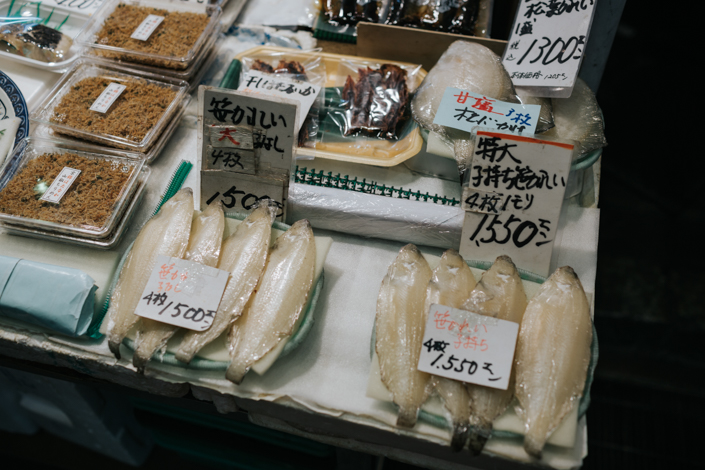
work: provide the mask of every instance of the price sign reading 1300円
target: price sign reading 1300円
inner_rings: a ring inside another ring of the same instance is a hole
[[[429,310],[418,367],[419,370],[448,378],[504,390],[507,389],[511,372],[519,324],[441,305],[433,304]]]
[[[205,331],[211,326],[229,276],[228,272],[190,261],[159,255],[155,266],[135,311],[137,315],[157,321],[197,331]]]

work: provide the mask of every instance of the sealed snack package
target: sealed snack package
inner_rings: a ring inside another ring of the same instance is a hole
[[[355,25],[361,21],[377,23],[379,21],[383,6],[384,1],[368,0],[322,0],[321,5],[322,13],[330,24],[335,25]]]
[[[337,75],[339,80],[344,80],[343,84],[327,90],[327,113],[325,117],[326,130],[338,129],[338,135],[349,137],[355,136],[396,140],[402,137],[410,120],[409,103],[411,93],[415,90],[420,66],[413,65],[407,66],[360,60],[345,60],[340,62]]]
[[[484,37],[489,37],[489,17],[491,10],[491,0],[391,0],[389,6],[385,22],[387,24],[400,26],[413,27],[451,33]]]
[[[272,51],[252,57],[246,57],[242,59],[242,76],[240,82],[241,88],[247,84],[247,76],[256,73],[272,74],[289,81],[305,82],[320,87],[321,91],[313,102],[304,121],[301,125],[299,133],[298,146],[315,148],[317,138],[319,134],[320,120],[320,115],[324,106],[325,94],[323,90],[326,84],[326,69],[324,61],[318,56],[311,55],[302,60],[293,60],[287,52],[276,52]],[[284,86],[283,90],[294,89],[294,87],[286,87],[282,84],[277,84],[278,88]],[[306,88],[301,93],[311,93]],[[316,50],[306,52],[320,52]]]

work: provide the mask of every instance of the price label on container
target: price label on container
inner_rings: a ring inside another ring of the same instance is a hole
[[[554,1],[530,0],[520,0],[514,25],[502,60],[515,86],[532,88],[531,94],[548,97],[570,97],[584,53],[595,7],[596,0],[558,0]]]
[[[41,200],[53,203],[59,203],[62,198],[74,182],[81,172],[81,170],[65,167],[64,167],[40,199]]]
[[[272,74],[251,70],[244,77],[238,87],[238,91],[243,91],[255,94],[259,94],[287,98],[299,102],[301,105],[298,110],[299,115],[297,131],[298,132],[314,102],[321,90],[321,87],[311,83],[280,76],[279,74]]]
[[[102,113],[106,113],[108,110],[126,88],[126,86],[118,83],[110,83],[103,91],[90,107],[90,110]]]
[[[537,105],[523,105],[501,101],[475,93],[454,88],[447,87],[434,119],[433,123],[469,132],[478,127],[502,130],[509,132],[525,133],[534,134],[536,127],[541,107]]]
[[[433,304],[430,308],[423,340],[423,345],[419,359],[418,369],[435,375],[503,390],[507,389],[511,372],[519,324],[441,305]]]
[[[135,312],[139,316],[197,331],[205,331],[211,326],[229,277],[228,272],[190,261],[159,255]]]
[[[461,206],[466,211],[464,221],[459,252],[466,259],[494,260],[498,256],[504,254],[510,256],[517,266],[543,276],[548,276],[551,255],[572,158],[574,146],[569,143],[545,140],[490,131],[477,131],[468,185],[464,187]]]
[[[148,40],[151,35],[156,29],[164,20],[164,16],[153,15],[151,14],[147,16],[135,30],[130,37],[139,40],[144,41]]]

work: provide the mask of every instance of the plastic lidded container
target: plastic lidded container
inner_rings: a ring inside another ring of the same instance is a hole
[[[95,142],[112,147],[147,153],[178,110],[188,91],[189,84],[185,81],[169,79],[152,74],[142,73],[132,69],[115,65],[101,64],[82,58],[66,73],[29,118],[33,121],[49,126],[57,133]]]
[[[92,17],[89,23],[76,39],[77,43],[90,49],[94,54],[117,60],[173,69],[185,69],[190,65],[209,38],[219,29],[219,21],[223,11],[219,6],[200,4],[194,2],[134,0],[113,0],[105,3]]]
[[[35,230],[42,230],[93,239],[102,239],[110,236],[136,191],[138,178],[145,163],[143,155],[111,149],[103,151],[76,143],[41,139],[29,137],[19,143],[0,171],[0,223]],[[51,201],[41,199],[48,197]]]
[[[145,152],[140,154],[145,158],[145,164],[150,164],[159,156],[169,140],[178,126],[183,115],[191,100],[191,96],[187,95],[169,121],[166,128],[161,133],[155,143]],[[43,125],[36,126],[32,135],[42,139],[49,139],[65,141],[98,149],[100,151],[105,149],[105,147],[86,141],[74,139],[73,137],[54,132],[49,126]]]

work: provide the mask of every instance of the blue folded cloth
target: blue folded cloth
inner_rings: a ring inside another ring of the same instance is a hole
[[[74,336],[80,336],[86,333],[93,318],[96,286],[92,278],[80,270],[30,261],[11,257],[0,256],[0,315],[41,326],[59,333]]]

